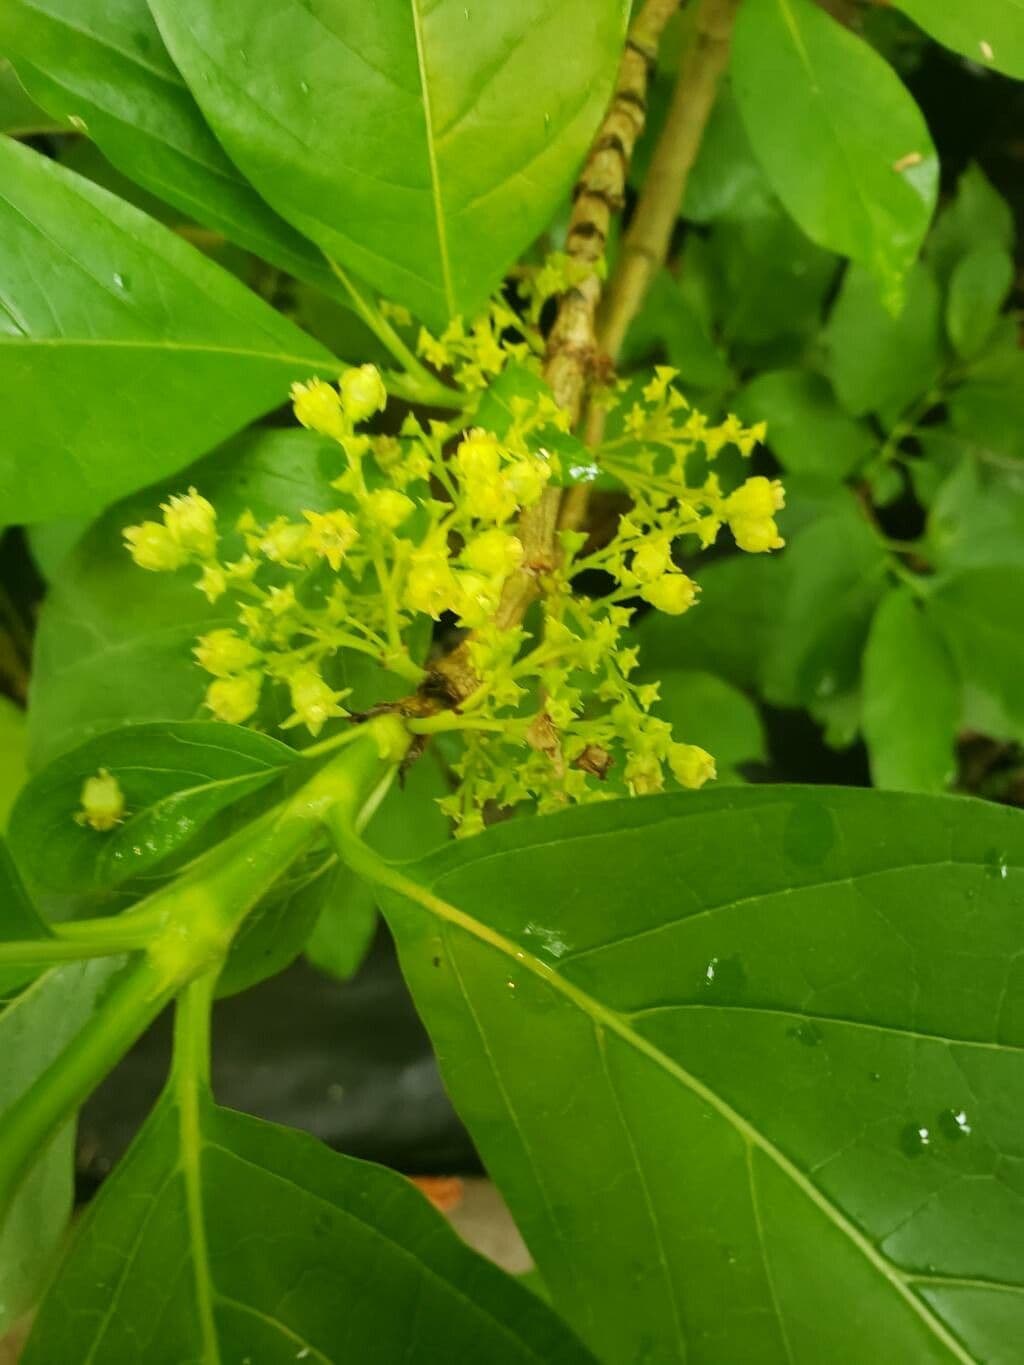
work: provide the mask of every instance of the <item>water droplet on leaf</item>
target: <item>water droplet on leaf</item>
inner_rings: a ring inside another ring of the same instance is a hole
[[[821,1030],[813,1021],[805,1020],[787,1030],[787,1035],[807,1047],[818,1047],[823,1041],[824,1036]]]
[[[939,1117],[939,1126],[944,1135],[952,1141],[958,1141],[970,1136],[972,1129],[967,1113],[962,1109],[952,1108],[943,1112]]]
[[[931,1134],[928,1128],[917,1123],[910,1123],[901,1131],[900,1144],[906,1156],[915,1157],[924,1154],[931,1144]]]

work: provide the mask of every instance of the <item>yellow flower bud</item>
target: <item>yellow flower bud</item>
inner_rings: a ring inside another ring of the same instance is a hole
[[[374,491],[368,495],[364,504],[366,513],[370,520],[387,530],[395,530],[407,519],[414,509],[415,503],[404,494],[394,489],[385,488]]]
[[[200,577],[196,585],[211,603],[217,601],[227,589],[227,575],[225,570],[220,564],[204,566]]]
[[[544,460],[536,458],[520,459],[507,468],[506,477],[517,501],[520,506],[530,506],[539,500],[551,476],[551,468]]]
[[[462,480],[475,483],[495,479],[499,475],[501,462],[501,450],[497,439],[494,435],[479,428],[471,430],[458,446],[455,455],[455,465]]]
[[[781,482],[777,480],[770,481],[763,476],[755,476],[748,479],[726,498],[725,511],[728,520],[767,519],[784,506],[784,491]]]
[[[460,624],[472,629],[482,626],[490,620],[498,604],[498,594],[491,580],[473,572],[461,572],[456,577],[456,592],[454,608],[459,618]]]
[[[199,494],[194,487],[190,487],[186,495],[172,496],[167,504],[162,504],[165,525],[173,538],[187,552],[202,558],[211,558],[216,552],[218,536],[216,511],[210,502]]]
[[[199,637],[193,652],[198,663],[206,671],[221,679],[253,667],[260,660],[260,655],[250,642],[244,639],[230,628],[220,628]]]
[[[125,810],[124,796],[117,779],[106,770],[101,768],[97,775],[87,778],[83,785],[81,795],[81,809],[75,817],[79,824],[86,825],[98,832],[107,832],[122,822]]]
[[[456,585],[445,550],[422,548],[410,556],[404,599],[405,605],[411,609],[439,618],[443,611],[450,607],[456,595]]]
[[[370,363],[346,371],[341,377],[339,384],[342,405],[347,416],[355,423],[365,421],[375,413],[384,409],[387,397],[386,390],[379,371]]]
[[[671,743],[668,753],[668,762],[674,776],[680,785],[689,789],[699,789],[708,781],[716,778],[717,774],[714,758],[705,750],[696,745],[680,743]]]
[[[782,548],[786,542],[779,534],[775,521],[771,517],[762,519],[749,519],[743,518],[731,520],[730,527],[738,547],[748,553],[761,553]]]
[[[634,554],[631,565],[632,572],[641,582],[650,583],[667,573],[671,567],[671,551],[670,542],[663,538],[652,538],[641,545]]]
[[[147,521],[139,525],[126,527],[123,532],[125,544],[135,564],[143,569],[156,572],[164,572],[176,570],[186,562],[187,554],[163,524]]]
[[[641,590],[641,596],[658,610],[673,615],[681,614],[688,610],[695,602],[698,590],[697,585],[684,573],[666,573],[652,582],[645,584]]]
[[[653,753],[636,753],[630,755],[624,770],[624,777],[633,794],[640,795],[656,793],[663,789],[664,781],[661,763]]]
[[[309,524],[305,545],[319,557],[326,559],[332,569],[337,572],[345,555],[357,538],[358,532],[352,517],[341,508],[325,513],[307,511],[303,514]]]
[[[290,393],[296,418],[305,427],[326,436],[339,439],[345,434],[347,427],[342,410],[342,400],[337,391],[330,385],[317,377],[305,383],[297,382],[292,385]]]
[[[331,689],[314,666],[305,664],[292,672],[288,679],[294,713],[284,724],[284,729],[303,723],[312,735],[316,736],[329,718],[347,715],[346,711],[338,703],[345,694]]]
[[[497,526],[477,536],[466,545],[463,558],[471,568],[487,576],[504,579],[518,568],[523,561],[524,549],[520,539]]]
[[[515,514],[518,504],[517,498],[508,481],[497,475],[490,479],[464,482],[463,487],[465,508],[469,515],[475,519],[502,523],[508,520]]]
[[[258,543],[258,549],[265,557],[275,563],[300,565],[307,561],[307,552],[310,548],[309,539],[309,527],[299,523],[293,523],[282,517],[278,517],[266,529]]]
[[[252,716],[258,707],[263,677],[257,672],[251,671],[228,678],[217,678],[207,690],[205,704],[218,720],[231,724],[241,725]]]

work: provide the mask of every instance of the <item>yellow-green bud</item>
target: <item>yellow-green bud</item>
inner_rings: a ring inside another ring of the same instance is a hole
[[[662,538],[652,538],[641,545],[634,554],[631,565],[632,573],[642,582],[649,583],[659,578],[671,568],[670,542]]]
[[[197,492],[194,487],[190,487],[187,494],[172,496],[167,504],[162,504],[165,525],[173,538],[186,551],[202,559],[211,558],[216,552],[218,536],[216,511],[211,503]]]
[[[187,554],[163,524],[147,521],[139,525],[126,527],[123,532],[125,544],[136,565],[143,569],[156,572],[166,572],[178,569],[186,562]]]
[[[313,665],[303,665],[290,674],[288,681],[294,713],[284,725],[289,726],[304,724],[312,735],[316,736],[329,718],[347,715],[346,711],[338,703],[345,694],[331,689]]]
[[[673,615],[681,614],[688,610],[695,602],[698,589],[696,584],[684,573],[666,573],[652,582],[645,584],[641,590],[641,596],[658,610]]]
[[[227,589],[227,575],[225,569],[219,564],[204,566],[200,577],[196,585],[211,603],[217,601]]]
[[[258,544],[259,551],[268,559],[275,563],[292,564],[301,564],[306,561],[309,544],[309,527],[300,523],[293,523],[279,516],[266,530]]]
[[[785,542],[779,534],[777,525],[773,518],[736,518],[729,522],[737,547],[749,553],[762,553],[781,548]]]
[[[492,580],[473,572],[460,572],[456,577],[456,595],[454,607],[461,624],[471,629],[483,626],[493,615],[498,603],[498,595],[494,589]]]
[[[194,652],[196,660],[203,669],[217,677],[224,678],[253,667],[259,660],[261,656],[251,643],[229,628],[220,628],[199,637]]]
[[[624,770],[624,776],[633,793],[637,795],[652,794],[663,790],[664,782],[661,763],[653,753],[635,753],[630,755]]]
[[[306,546],[316,555],[327,560],[332,569],[337,572],[345,555],[357,538],[358,532],[352,517],[343,510],[337,509],[326,513],[307,511],[303,514],[309,524],[306,539]]]
[[[475,428],[460,442],[455,455],[455,463],[461,478],[466,481],[477,482],[496,478],[500,470],[501,454],[499,443],[495,436],[479,428]]]
[[[305,383],[297,382],[292,385],[290,393],[296,418],[304,427],[337,440],[345,434],[347,427],[342,410],[342,401],[339,393],[322,379],[314,378]]]
[[[207,690],[205,703],[217,719],[230,724],[241,725],[254,714],[259,704],[262,678],[258,672],[252,671],[228,678],[217,678]]]
[[[487,576],[504,579],[521,565],[524,555],[524,549],[519,537],[496,527],[477,536],[466,545],[463,558],[470,567]]]
[[[368,517],[384,529],[395,530],[407,519],[414,509],[415,504],[409,497],[395,489],[383,488],[370,493],[367,497],[364,505]]]
[[[100,832],[108,832],[123,820],[125,808],[124,796],[117,779],[106,770],[101,768],[97,775],[87,778],[83,785],[81,795],[81,809],[76,816],[77,822]]]
[[[681,743],[671,743],[668,753],[668,762],[674,776],[679,784],[690,789],[697,789],[717,776],[714,757],[705,750],[696,745]]]
[[[550,466],[541,459],[532,458],[515,461],[506,471],[506,476],[517,501],[520,506],[530,506],[539,500],[551,476]]]
[[[784,506],[784,491],[781,482],[777,480],[770,480],[762,476],[755,476],[748,479],[726,498],[725,509],[726,515],[729,520],[767,519]]]
[[[445,551],[441,549],[421,548],[410,556],[404,599],[405,605],[411,609],[439,618],[442,612],[451,607],[456,591],[456,584]]]
[[[370,363],[346,371],[341,377],[339,385],[344,412],[354,424],[365,421],[375,413],[384,409],[387,397],[385,386],[377,368]]]

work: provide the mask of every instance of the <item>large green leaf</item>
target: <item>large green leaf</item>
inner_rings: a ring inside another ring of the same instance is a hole
[[[333,277],[320,252],[268,207],[224,154],[170,59],[144,0],[6,0],[0,11],[0,48],[17,61],[18,72],[34,100],[63,123],[85,128],[115,166],[147,189],[200,222],[293,273],[331,288]]]
[[[971,366],[968,379],[954,390],[949,399],[950,421],[955,430],[983,451],[1000,458],[1024,461],[1024,352],[1018,349],[1015,340],[1012,346],[1000,346]]]
[[[11,806],[25,779],[27,744],[27,737],[25,712],[6,697],[0,695],[0,780],[0,832],[5,828]]]
[[[41,1310],[22,1360],[28,1365],[123,1365],[130,1360],[155,1365],[249,1361],[263,1365],[373,1361],[385,1365],[440,1365],[447,1361],[485,1362],[489,1365],[583,1365],[590,1358],[541,1300],[468,1249],[412,1185],[393,1172],[333,1153],[311,1137],[215,1107],[206,1097],[174,1098],[163,1099],[91,1210]]]
[[[752,144],[775,191],[806,233],[816,242],[865,264],[880,281],[889,307],[898,305],[903,279],[923,240],[935,203],[938,185],[938,164],[932,140],[919,109],[889,65],[867,45],[810,0],[746,0],[739,10],[734,37],[733,88]]]
[[[984,565],[1015,565],[1018,572],[1024,567],[1024,467],[996,468],[964,452],[959,464],[937,489],[929,513],[927,531],[928,554],[941,569],[959,569]]]
[[[71,963],[47,972],[5,1008],[0,1017],[0,1118],[69,1042],[97,1008],[122,961],[105,959],[84,963]],[[32,1304],[56,1260],[72,1208],[74,1123],[63,1129],[35,1162],[0,1225],[0,1333]]]
[[[734,406],[741,417],[751,423],[762,420],[768,423],[768,444],[786,470],[841,481],[870,455],[878,443],[869,426],[853,417],[840,406],[827,380],[809,370],[791,369],[763,373],[755,376],[734,399]]]
[[[298,757],[294,750],[268,736],[244,728],[211,721],[165,722],[124,726],[93,738],[54,761],[27,784],[13,810],[8,838],[23,871],[34,887],[56,892],[86,894],[111,887],[148,872],[187,847],[219,813],[280,777]],[[103,832],[77,821],[84,781],[104,770],[118,782],[126,808],[119,824]]]
[[[390,0],[357,6],[345,0],[282,0],[269,15],[263,0],[235,0],[213,6],[206,0],[149,0],[166,44],[215,132],[235,162],[276,209],[336,259],[434,325],[479,306],[523,248],[543,230],[568,188],[607,101],[621,46],[626,9],[623,0],[520,0],[514,5],[467,4],[460,0]]]
[[[965,569],[939,584],[928,600],[928,610],[943,631],[965,684],[981,693],[1004,715],[1014,737],[1024,739],[1024,597],[1019,590],[1020,566],[1014,563]],[[994,729],[998,737],[1008,737]]]
[[[1024,79],[1024,21],[1019,0],[895,0],[898,7],[936,40],[978,64],[990,66],[1018,79]]]
[[[182,490],[181,478],[158,488],[149,488],[111,509],[85,536],[60,566],[40,618],[31,688],[29,720],[32,764],[37,768],[89,736],[128,721],[199,719],[208,678],[196,665],[191,651],[197,636],[212,627],[234,625],[234,612],[225,599],[211,606],[185,574],[156,574],[137,569],[123,548],[122,528],[151,516],[168,493]],[[187,479],[217,505],[227,557],[236,557],[242,548],[230,529],[246,507],[264,522],[278,515],[299,516],[303,509],[324,510],[337,500],[330,486],[337,446],[305,430],[247,432],[189,471]]]
[[[977,353],[991,333],[1014,279],[1014,266],[1012,258],[1004,248],[983,244],[971,251],[958,262],[950,279],[946,313],[947,331],[959,355],[968,358]]]
[[[992,246],[1012,250],[1015,237],[1014,217],[1011,208],[994,187],[977,164],[972,162],[958,179],[955,197],[941,209],[925,246],[925,253],[937,276],[943,283],[947,282],[957,262],[968,253],[981,247]]]
[[[253,418],[286,400],[290,381],[331,366],[330,354],[170,231],[133,208],[12,140],[2,139],[0,143],[0,400],[5,416],[5,440],[0,452],[0,503],[11,520],[37,520],[94,511],[125,492],[182,467]]]
[[[0,56],[0,133],[16,137],[23,137],[56,131],[59,125],[34,103],[25,90],[7,59]]]
[[[647,798],[499,826],[392,878],[387,912],[417,1004],[431,1032],[450,1091],[562,1311],[605,1361],[860,1365],[866,1360],[921,1364],[1013,1361],[1024,1329],[1024,1189],[1019,1176],[1024,1075],[1024,973],[1019,953],[1024,854],[1024,821],[1018,812],[960,799],[820,788],[778,787]]]
[[[903,791],[943,792],[955,777],[954,744],[960,709],[959,685],[953,663],[942,636],[905,587],[886,595],[875,614],[864,654],[863,681],[863,726],[871,763],[872,778],[876,786]]]

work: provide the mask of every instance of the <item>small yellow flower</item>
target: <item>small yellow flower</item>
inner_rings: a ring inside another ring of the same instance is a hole
[[[307,511],[303,514],[309,524],[305,545],[319,557],[325,559],[336,573],[339,569],[343,559],[358,537],[357,527],[351,516],[341,508],[325,513]]]
[[[244,639],[230,628],[219,628],[199,637],[193,652],[198,663],[206,671],[221,679],[251,668],[259,661],[260,655],[250,642]]]
[[[365,511],[369,518],[379,526],[387,530],[395,530],[410,516],[415,506],[412,499],[395,489],[383,488],[369,494],[364,502]]]
[[[518,537],[496,526],[477,536],[466,545],[464,553],[465,562],[473,569],[487,576],[504,579],[521,565],[524,555],[524,548]]]
[[[756,475],[747,480],[725,500],[724,512],[738,546],[746,552],[759,553],[781,548],[784,544],[774,519],[774,513],[784,506],[784,492],[781,482]]]
[[[642,390],[643,397],[648,403],[653,404],[660,402],[666,396],[669,386],[678,375],[680,371],[664,365],[655,367],[654,376]]]
[[[341,402],[347,417],[354,423],[365,421],[386,406],[387,393],[378,369],[370,363],[347,370],[341,377],[339,383]]]
[[[162,504],[165,525],[173,538],[185,551],[202,559],[211,558],[216,552],[218,536],[216,511],[211,503],[197,492],[194,487],[190,487],[187,494],[172,496],[167,504]]]
[[[671,567],[671,547],[667,538],[651,538],[641,545],[634,554],[631,565],[632,572],[641,582],[650,583],[667,573]]]
[[[455,590],[454,609],[459,618],[460,624],[471,629],[485,625],[492,617],[498,604],[498,592],[495,588],[494,581],[474,572],[461,572],[455,576]]]
[[[545,460],[537,458],[525,458],[512,463],[505,472],[507,480],[517,501],[520,506],[530,506],[539,500],[551,476],[551,467]]]
[[[75,816],[77,822],[99,832],[108,832],[123,821],[125,809],[124,796],[118,781],[108,770],[101,768],[96,775],[90,777],[84,782],[81,793],[81,809]]]
[[[259,704],[262,681],[261,673],[250,671],[228,678],[217,678],[207,689],[205,703],[217,719],[226,723],[240,725],[252,717]]]
[[[455,454],[455,464],[462,480],[475,483],[496,478],[499,474],[501,463],[501,449],[497,438],[492,434],[477,428],[471,430],[459,444]]]
[[[294,523],[283,517],[278,517],[265,530],[258,542],[258,550],[266,558],[275,563],[299,566],[307,561],[307,552],[310,548],[309,528],[300,523]]]
[[[291,397],[296,418],[305,427],[326,436],[339,440],[346,434],[347,426],[342,410],[342,401],[339,393],[322,379],[314,378],[306,382],[296,382],[291,387]]]
[[[216,601],[227,591],[227,574],[224,568],[219,564],[205,565],[196,585],[211,603]]]
[[[658,610],[671,615],[679,615],[688,610],[695,602],[698,590],[698,585],[684,573],[666,573],[652,582],[645,584],[641,590],[641,596]]]
[[[652,753],[634,753],[629,756],[624,771],[624,777],[632,793],[636,795],[654,794],[663,790],[664,780],[661,762]]]
[[[187,560],[186,552],[171,534],[165,525],[152,521],[146,521],[139,525],[124,528],[123,535],[126,546],[135,564],[143,569],[155,572],[173,571],[181,567]]]
[[[698,789],[717,776],[714,758],[705,750],[696,745],[681,743],[671,743],[668,753],[668,762],[674,776],[680,785],[689,789]]]
[[[410,555],[404,599],[404,604],[412,610],[425,613],[436,619],[451,606],[456,596],[456,584],[444,547],[423,547]]]
[[[339,704],[345,693],[331,689],[313,665],[304,665],[294,670],[287,678],[294,712],[284,723],[283,728],[289,728],[303,723],[314,737],[318,734],[328,719],[349,714]]]

